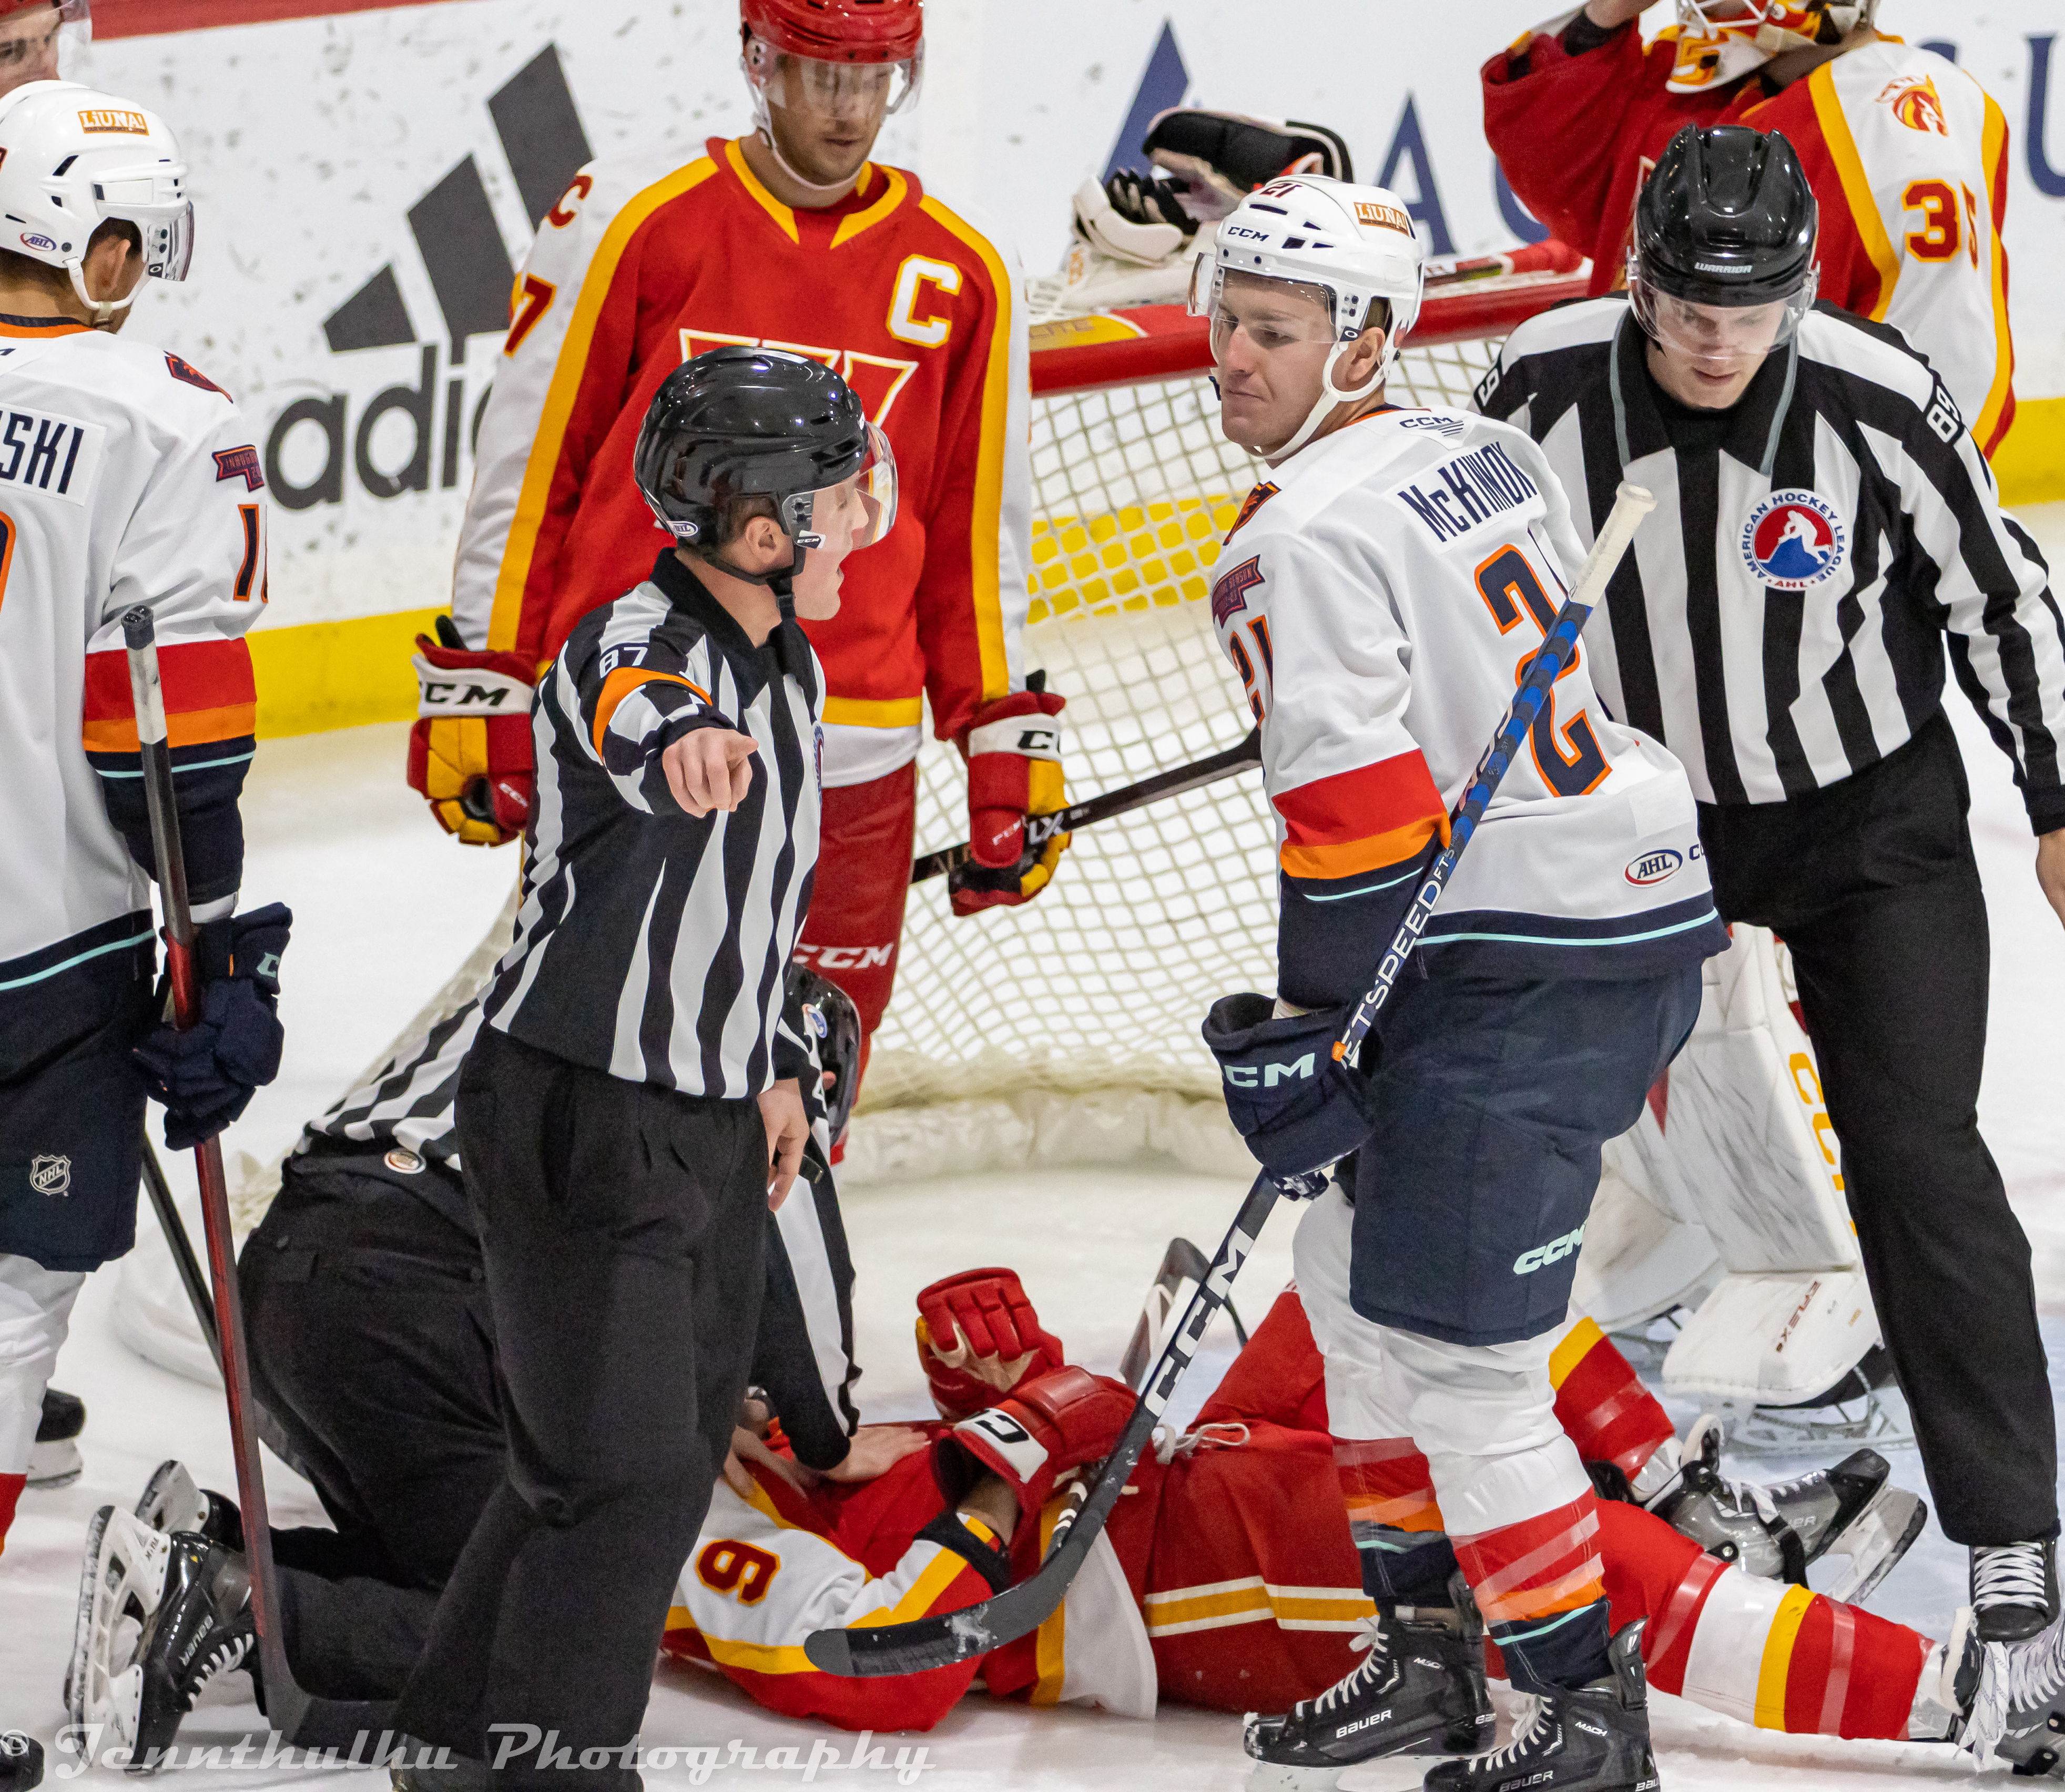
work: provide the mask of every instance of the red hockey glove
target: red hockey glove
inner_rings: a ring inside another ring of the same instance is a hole
[[[951,906],[962,916],[992,906],[1016,906],[1028,901],[1049,882],[1070,836],[1057,834],[1034,851],[1026,850],[1024,818],[1049,813],[1066,806],[1057,717],[1066,703],[1061,695],[1031,688],[1000,699],[979,710],[962,744],[968,761],[971,862],[950,875]]]
[[[1056,1479],[1067,1471],[1109,1454],[1133,1414],[1136,1397],[1121,1382],[1068,1365],[1021,1385],[1010,1398],[961,1422],[933,1445],[935,1478],[949,1501],[961,1499],[984,1471],[996,1473],[1011,1487],[1024,1513],[1037,1513],[1052,1495]]]
[[[535,677],[526,656],[515,652],[475,652],[437,643],[420,635],[414,664],[419,679],[419,717],[410,737],[409,785],[428,799],[438,823],[467,844],[498,845],[522,836],[530,813],[535,784],[531,710]],[[440,632],[456,638],[447,619],[440,617]]]
[[[934,1283],[919,1293],[916,1334],[918,1352],[937,1408],[944,1418],[956,1420],[980,1411],[1029,1378],[1045,1374],[1065,1363],[1061,1341],[1044,1330],[1015,1273],[1003,1268],[972,1269]]]

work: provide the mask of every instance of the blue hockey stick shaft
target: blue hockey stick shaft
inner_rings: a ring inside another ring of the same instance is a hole
[[[1572,661],[1582,631],[1604,593],[1639,525],[1656,502],[1648,490],[1624,480],[1575,583],[1536,652],[1523,670],[1514,697],[1450,818],[1449,843],[1430,866],[1365,995],[1359,1000],[1334,1050],[1335,1058],[1352,1065],[1359,1063],[1360,1047],[1388,1000],[1503,777],[1545,704],[1551,701],[1554,683]]]

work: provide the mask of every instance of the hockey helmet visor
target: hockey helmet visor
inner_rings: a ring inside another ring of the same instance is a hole
[[[829,117],[880,118],[902,111],[914,102],[921,87],[923,63],[923,15],[920,0],[742,0],[742,67],[751,88],[769,104]]]
[[[783,528],[800,548],[843,546],[850,552],[881,543],[894,527],[898,510],[898,475],[893,451],[885,434],[871,421],[867,424],[867,445],[861,465],[855,472],[834,483],[786,496],[778,505]]]

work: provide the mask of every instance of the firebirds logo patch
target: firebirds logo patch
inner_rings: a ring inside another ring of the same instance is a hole
[[[1877,97],[1879,102],[1886,105],[1900,123],[1914,131],[1948,137],[1949,132],[1941,99],[1931,79],[1925,76],[1897,79],[1888,84]]]
[[[1211,614],[1215,627],[1224,627],[1234,615],[1246,610],[1244,591],[1264,582],[1264,576],[1259,571],[1259,555],[1245,561],[1222,576],[1213,587],[1211,596]]]
[[[1751,509],[1740,534],[1740,551],[1752,576],[1772,589],[1800,592],[1817,587],[1841,572],[1848,563],[1849,545],[1845,525],[1834,507],[1816,492],[1802,489],[1775,490]]]

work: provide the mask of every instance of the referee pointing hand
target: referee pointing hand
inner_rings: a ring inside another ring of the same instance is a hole
[[[2065,625],[2034,543],[1999,508],[1992,477],[1940,376],[1893,330],[1815,304],[1816,200],[1786,139],[1740,127],[1686,127],[1666,149],[1639,196],[1627,294],[1553,310],[1519,327],[1477,391],[1481,410],[1524,427],[1545,448],[1586,534],[1605,518],[1623,475],[1659,494],[1585,637],[1595,683],[1618,718],[1665,740],[1691,775],[1715,900],[1724,918],[1768,926],[1786,941],[1842,1157],[1844,1184],[1874,1301],[1946,1534],[1971,1548],[1971,1600],[1986,1641],[2029,1638],[2058,1623],[2056,1437],[2027,1243],[1976,1121],[1989,988],[1987,915],[1968,829],[1965,768],[1942,704],[1946,658],[2013,767],[2037,839],[2036,874],[2047,899],[2065,918]]]
[[[467,1769],[411,1770],[418,1782],[478,1782],[487,1763],[500,1786],[635,1787],[635,1742],[674,1581],[697,1533],[746,1383],[757,1332],[765,1217],[794,1182],[808,1128],[798,1084],[803,1055],[778,1030],[786,971],[809,902],[818,842],[821,677],[797,618],[834,615],[846,555],[887,535],[896,513],[894,458],[846,384],[818,362],[776,351],[725,347],[690,360],[659,389],[634,456],[641,488],[677,545],[661,552],[647,582],[582,620],[539,682],[534,727],[538,773],[515,937],[484,999],[484,1024],[460,1072],[456,1120],[492,1309],[509,1439],[507,1467],[454,1571],[397,1719],[407,1733],[467,1759]]]

